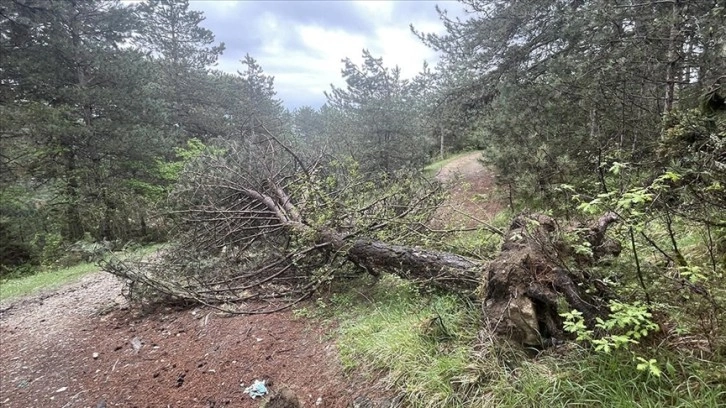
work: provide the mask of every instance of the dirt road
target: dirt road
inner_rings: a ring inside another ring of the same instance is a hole
[[[503,209],[501,201],[497,195],[494,174],[480,163],[481,152],[473,152],[457,158],[448,163],[436,173],[436,178],[447,186],[450,192],[450,197],[438,211],[436,217],[436,224],[441,227],[474,228],[481,226],[481,222],[490,222],[495,215]]]
[[[254,401],[242,391],[256,379],[267,379],[270,390],[280,390],[286,387],[293,391],[305,406],[347,407],[362,390],[349,387],[349,381],[339,365],[335,346],[329,339],[328,328],[313,321],[295,318],[290,312],[271,315],[222,317],[212,311],[200,309],[177,311],[168,309],[146,316],[125,308],[123,298],[119,297],[121,285],[113,276],[98,271],[54,292],[3,304],[0,319],[0,407],[50,407],[259,407],[260,400]]]

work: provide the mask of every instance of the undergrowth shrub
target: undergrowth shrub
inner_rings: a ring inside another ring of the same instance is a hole
[[[600,333],[596,334],[596,330],[587,329],[582,313],[576,310],[561,314],[565,320],[563,324],[565,331],[577,335],[576,340],[591,345],[595,352],[608,354],[615,350],[631,350],[631,345],[636,345],[649,334],[659,328],[652,320],[652,314],[648,311],[648,307],[639,302],[631,304],[626,304],[613,300],[609,304],[610,312],[607,319],[597,318],[596,328]],[[633,360],[638,363],[636,369],[646,372],[660,378],[661,372],[656,359],[644,359],[633,352]]]

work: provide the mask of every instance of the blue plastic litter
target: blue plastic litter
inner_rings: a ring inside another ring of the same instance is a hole
[[[252,399],[266,395],[268,391],[265,384],[265,380],[259,381],[261,380],[255,380],[252,385],[248,386],[243,392],[249,394]]]

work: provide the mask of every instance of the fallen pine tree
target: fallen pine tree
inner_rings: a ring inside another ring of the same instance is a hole
[[[413,173],[391,174],[376,178],[358,176],[354,164],[298,156],[289,147],[271,135],[244,142],[224,142],[188,163],[171,198],[174,210],[169,213],[180,229],[176,244],[151,261],[133,263],[118,261],[107,262],[103,269],[128,281],[130,297],[144,301],[205,304],[232,313],[268,313],[287,308],[306,298],[332,280],[350,277],[350,271],[378,276],[388,272],[427,286],[455,292],[481,301],[483,318],[492,331],[526,345],[539,345],[563,334],[557,303],[563,298],[570,308],[580,311],[589,325],[606,313],[607,286],[587,275],[587,267],[603,256],[619,255],[620,245],[606,237],[606,230],[618,218],[608,213],[590,226],[562,228],[550,217],[540,214],[519,214],[505,232],[486,224],[481,227],[502,237],[501,252],[492,260],[480,260],[414,245],[425,237],[435,236],[429,221],[443,198],[441,186]],[[576,243],[591,249],[584,255],[563,237],[576,237]]]

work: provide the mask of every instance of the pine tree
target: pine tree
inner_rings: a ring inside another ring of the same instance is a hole
[[[269,132],[276,136],[280,136],[284,132],[285,124],[283,118],[284,109],[281,101],[277,99],[274,87],[274,77],[266,74],[261,66],[254,58],[247,54],[240,62],[245,69],[237,71],[240,81],[241,89],[237,106],[239,126],[242,138],[251,137]]]
[[[12,162],[17,178],[12,184],[27,186],[36,197],[40,197],[51,218],[62,221],[60,229],[66,241],[76,241],[88,234],[97,239],[112,239],[132,235],[129,219],[131,212],[142,208],[125,205],[132,200],[124,195],[135,193],[127,188],[129,179],[148,177],[143,163],[150,160],[159,139],[153,125],[162,115],[146,80],[153,71],[141,53],[118,46],[130,37],[137,23],[131,10],[114,2],[81,1],[73,2],[38,2],[28,0],[13,2],[6,11],[9,24],[3,25],[2,92],[3,138],[16,138],[12,149],[25,160]]]
[[[223,43],[214,46],[215,38],[211,31],[201,26],[204,19],[203,13],[189,9],[189,0],[151,0],[139,4],[136,11],[142,24],[138,36],[134,40],[141,49],[147,51],[158,65],[160,73],[159,84],[171,114],[167,124],[169,131],[174,131],[180,145],[192,137],[204,139],[212,137],[217,129],[214,124],[217,119],[208,110],[215,105],[213,85],[208,74],[225,48]]]
[[[344,113],[350,124],[351,133],[344,136],[352,139],[350,155],[361,164],[364,171],[382,171],[389,174],[405,166],[421,166],[425,161],[428,148],[422,138],[417,120],[414,89],[408,81],[401,78],[401,73],[398,67],[391,69],[384,66],[382,59],[373,57],[368,50],[363,50],[364,63],[359,67],[349,59],[343,59],[344,67],[342,74],[347,84],[346,89],[332,87],[331,92],[325,94],[330,105]]]

